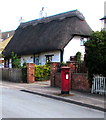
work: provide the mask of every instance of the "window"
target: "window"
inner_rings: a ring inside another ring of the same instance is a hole
[[[46,57],[46,62],[52,62],[52,56],[55,56],[53,55],[45,55]]]
[[[87,40],[87,38],[81,38],[80,41],[80,45],[83,46],[84,46],[84,45]]]
[[[35,64],[38,65],[39,65],[39,57],[35,57]]]

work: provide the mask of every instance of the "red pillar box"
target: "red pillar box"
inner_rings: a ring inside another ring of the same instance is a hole
[[[69,73],[70,67],[62,67],[61,70],[61,94],[69,94],[70,88],[70,74]]]
[[[30,83],[34,83],[35,81],[34,72],[35,74],[35,66],[34,68],[35,64],[31,63],[28,63],[27,66],[27,82]]]

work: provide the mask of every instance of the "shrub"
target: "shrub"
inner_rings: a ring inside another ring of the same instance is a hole
[[[15,68],[21,68],[21,64],[20,60],[17,55],[17,53],[16,55],[13,51],[11,56],[12,58],[12,67]]]
[[[68,65],[64,62],[60,62],[62,63],[58,64],[58,68],[57,69],[58,72],[61,72],[61,67],[66,66]]]
[[[35,76],[36,80],[48,80],[50,77],[50,65],[48,64],[44,64],[46,65],[35,65]]]
[[[75,56],[75,60],[79,62],[81,62],[81,52],[77,52]]]

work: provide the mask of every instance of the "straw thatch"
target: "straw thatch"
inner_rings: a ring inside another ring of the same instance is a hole
[[[9,56],[10,56],[12,51],[18,54],[19,55],[38,54],[42,52],[57,50],[63,50],[64,48],[73,37],[75,35],[79,35],[83,36],[88,37],[92,31],[88,24],[86,22],[82,14],[77,10],[73,11],[71,11],[53,16],[48,17],[31,21],[24,23],[20,24],[20,25],[15,32],[15,34],[3,52],[4,56],[8,57]]]

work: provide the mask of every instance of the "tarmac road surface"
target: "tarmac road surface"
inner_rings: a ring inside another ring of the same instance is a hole
[[[89,108],[80,106],[73,104],[68,103],[56,100],[49,98],[44,97],[37,95],[32,94],[23,92],[18,90],[6,87],[1,87],[2,91],[0,94],[0,104],[0,108],[2,108],[0,116],[0,118],[104,118],[104,112],[97,110],[96,110]]]

